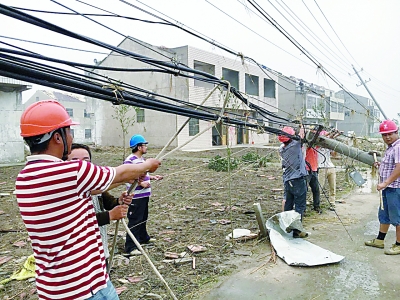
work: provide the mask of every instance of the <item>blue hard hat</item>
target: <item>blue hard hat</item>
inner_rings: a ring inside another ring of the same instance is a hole
[[[148,143],[144,138],[142,135],[135,135],[131,137],[130,142],[130,148],[133,148],[140,144],[148,144]]]

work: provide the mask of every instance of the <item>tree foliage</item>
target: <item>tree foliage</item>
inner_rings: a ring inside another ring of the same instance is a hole
[[[128,129],[136,123],[136,114],[138,110],[138,108],[136,107],[123,104],[119,104],[121,105],[112,105],[114,112],[112,115],[113,119],[117,120],[119,123],[121,131],[121,137],[122,137],[121,141],[124,151],[122,160],[124,160],[126,156],[126,137],[128,133]],[[133,115],[129,113],[133,111],[135,111],[135,115]]]

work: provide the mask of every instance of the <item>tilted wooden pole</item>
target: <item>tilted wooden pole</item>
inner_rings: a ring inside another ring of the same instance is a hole
[[[256,218],[259,226],[260,232],[260,236],[263,237],[267,237],[268,233],[266,226],[266,223],[264,217],[263,217],[260,203],[254,203],[253,206],[254,210],[256,214]]]

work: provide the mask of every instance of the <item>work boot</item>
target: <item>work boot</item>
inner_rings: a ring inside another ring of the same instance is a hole
[[[379,248],[384,248],[384,240],[376,239],[371,239],[373,240],[365,241],[365,245],[368,246]],[[400,251],[400,248],[399,246],[399,250]],[[398,254],[400,253],[399,253],[395,253]]]
[[[304,232],[296,229],[294,230],[293,231],[293,238],[304,238],[308,237],[308,233],[306,232]]]
[[[384,251],[385,254],[390,255],[395,255],[400,254],[400,245],[393,244],[391,248]]]
[[[126,257],[135,256],[142,255],[142,253],[137,249],[135,249],[129,252],[121,254]]]
[[[322,214],[322,209],[319,207],[314,207],[313,210],[319,214]]]

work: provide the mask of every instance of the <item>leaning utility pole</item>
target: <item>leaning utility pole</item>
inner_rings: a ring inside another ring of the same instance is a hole
[[[345,144],[334,139],[328,138],[323,136],[319,136],[314,140],[314,135],[311,131],[306,134],[306,140],[309,142],[313,142],[313,144],[325,148],[335,151],[349,157],[357,160],[368,165],[372,166],[375,162],[374,155],[367,152],[361,150],[357,148],[351,147]],[[381,160],[381,156],[378,152],[377,162]]]
[[[355,73],[358,77],[360,79],[361,83],[366,89],[369,94],[377,107],[378,107],[385,119],[388,119],[386,115],[374,97],[368,88],[364,81],[356,70],[354,66],[355,65],[352,65],[353,69],[354,69]]]

